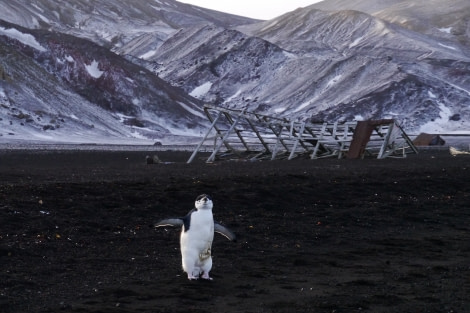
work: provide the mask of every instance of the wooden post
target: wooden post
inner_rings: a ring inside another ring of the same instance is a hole
[[[197,147],[190,157],[187,162],[188,164],[192,162],[202,146],[205,141],[209,135],[211,131],[214,127],[221,115],[221,112],[219,112],[219,113],[215,119],[213,121],[210,127],[206,133],[206,134],[198,145]]]
[[[240,119],[243,114],[244,114],[245,110],[242,110],[234,122],[224,136],[221,141],[214,150],[213,152],[206,162],[213,162],[217,153],[226,140],[229,136]]]

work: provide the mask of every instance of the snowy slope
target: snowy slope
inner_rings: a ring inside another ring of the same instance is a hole
[[[201,110],[202,104],[179,89],[171,86],[138,65],[139,59],[143,59],[175,32],[182,28],[209,23],[229,27],[255,21],[251,19],[209,10],[171,0],[159,1],[136,0],[132,1],[114,0],[70,0],[58,2],[53,0],[28,1],[24,0],[0,1],[0,18],[18,25],[0,24],[0,45],[5,46],[0,57],[0,102],[0,122],[3,126],[0,132],[0,139],[13,138],[35,138],[48,140],[83,141],[134,139],[168,141],[181,140],[181,136],[199,135],[207,126]],[[124,55],[137,64],[133,64],[110,51]],[[20,27],[47,31],[33,33]],[[78,40],[77,37],[93,41],[104,48],[99,47],[87,41]],[[20,60],[14,62],[8,57],[12,54]],[[39,41],[43,41],[42,46],[38,49]],[[68,37],[60,33],[68,34],[75,37]]]
[[[54,140],[90,141],[94,136],[101,137],[156,140],[175,135],[190,135],[194,132],[206,127],[206,121],[201,118],[201,103],[142,68],[88,41],[62,34],[40,31],[31,31],[5,23],[0,23],[1,68],[0,91],[0,114],[1,134],[2,138],[28,138]]]
[[[197,7],[172,0],[134,0],[130,1],[124,0],[63,0],[59,2],[55,0],[41,0],[32,2],[28,0],[9,0],[0,2],[0,19],[25,27],[35,29],[50,29],[88,39],[105,46],[118,50],[123,46],[151,37],[155,45],[161,44],[168,36],[181,28],[189,27],[203,23],[212,23],[224,27],[229,27],[252,22],[252,19],[231,15]]]
[[[94,0],[61,1],[60,7],[54,0],[10,0],[0,2],[0,18],[19,25],[0,24],[0,114],[3,138],[33,136],[50,140],[98,136],[116,138],[173,141],[176,135],[199,136],[208,125],[201,112],[203,102],[236,109],[244,108],[261,113],[319,121],[396,118],[408,132],[467,132],[470,128],[470,58],[469,39],[470,3],[466,0],[431,0],[427,2],[410,0],[326,0],[263,22],[207,10],[170,0]],[[37,29],[32,32],[19,26]]]
[[[330,11],[345,10],[356,10],[370,14],[381,19],[401,26],[408,29],[439,39],[458,42],[468,47],[470,46],[470,3],[466,0],[454,0],[450,1],[442,0],[415,1],[405,0],[352,0],[348,1],[336,0],[328,0],[311,5],[310,8]]]
[[[428,130],[433,121],[441,120],[443,107],[453,119],[445,119],[445,128],[441,121],[435,130],[460,131],[468,129],[470,117],[468,112],[470,84],[469,77],[469,60],[467,49],[457,42],[446,43],[357,11],[342,11],[326,12],[309,8],[297,10],[269,21],[238,27],[238,31],[211,26],[205,26],[180,31],[166,41],[148,61],[150,69],[166,80],[205,101],[230,108],[246,107],[259,113],[280,115],[292,118],[322,120],[351,120],[355,118],[397,118],[408,131],[418,132],[424,124]]]

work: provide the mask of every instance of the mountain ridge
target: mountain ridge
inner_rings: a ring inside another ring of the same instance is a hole
[[[378,1],[362,0],[354,0],[345,2],[341,0],[330,0],[318,2],[308,7],[309,8],[330,11],[336,11],[339,6],[342,10],[347,9],[354,9],[366,13],[383,20],[420,33],[439,39],[457,41],[463,45],[469,47],[470,45],[470,22],[469,18],[470,12],[470,6],[465,0],[447,1],[438,0],[420,1],[392,0],[382,0]]]
[[[73,5],[66,1],[62,10],[51,10],[46,17],[40,11],[52,4],[51,0],[38,0],[30,9],[36,13],[19,14],[17,21],[36,25],[37,31],[21,29],[22,34],[33,34],[44,49],[32,62],[40,66],[65,90],[76,95],[74,103],[84,99],[112,117],[109,124],[110,129],[118,129],[117,136],[148,139],[174,138],[175,134],[198,137],[207,125],[201,110],[203,103],[296,119],[339,121],[366,119],[395,118],[409,132],[464,132],[470,130],[470,55],[467,48],[468,31],[462,31],[468,16],[465,1],[457,0],[462,19],[449,24],[454,10],[450,8],[441,12],[412,10],[406,18],[414,23],[404,23],[400,1],[353,0],[346,5],[340,0],[328,0],[290,12],[268,21],[259,21],[206,10],[169,0],[164,2],[139,0],[130,6],[121,0],[103,2],[82,0]],[[8,76],[22,77],[20,69],[13,70],[4,57],[0,61],[0,86],[4,99],[2,120],[7,127],[12,115]],[[428,25],[438,15],[441,21],[429,31],[418,26]],[[326,6],[334,7],[340,4],[345,10],[326,10]],[[0,33],[2,43],[14,40],[6,35]],[[7,4],[12,7],[25,0],[13,0]],[[432,0],[438,8],[442,0]],[[77,61],[72,68],[68,58]],[[60,20],[72,14],[66,23]],[[95,4],[93,9],[83,6]],[[407,1],[409,5],[420,1]]]

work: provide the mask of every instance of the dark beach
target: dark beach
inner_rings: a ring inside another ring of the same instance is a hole
[[[0,312],[333,312],[470,312],[470,155],[451,156],[446,150],[425,150],[405,158],[350,160],[333,159],[277,161],[223,161],[207,164],[199,156],[193,164],[185,164],[191,152],[160,151],[4,150],[0,152]],[[161,218],[184,215],[192,208],[196,195],[210,193],[214,202],[214,217],[237,234],[238,240],[235,244],[216,234],[213,246],[213,281],[188,281],[181,269],[178,229],[155,229],[152,225]],[[145,156],[157,154],[163,164],[146,164]]]

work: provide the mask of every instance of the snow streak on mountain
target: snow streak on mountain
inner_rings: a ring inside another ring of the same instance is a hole
[[[0,49],[0,138],[21,138],[56,141],[137,140],[141,139],[171,142],[182,136],[199,136],[208,126],[201,109],[204,103],[274,115],[317,121],[396,118],[409,133],[423,131],[437,133],[462,132],[470,130],[470,4],[465,0],[432,0],[423,5],[421,1],[327,0],[267,21],[258,21],[208,10],[170,0],[110,0],[87,0],[67,1],[39,0],[35,1],[12,0],[0,2]]]

